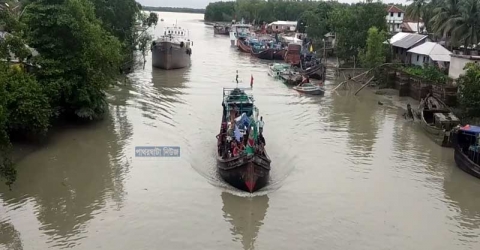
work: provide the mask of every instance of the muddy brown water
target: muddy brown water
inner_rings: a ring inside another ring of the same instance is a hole
[[[378,97],[368,91],[362,91],[357,97],[340,88],[336,93],[328,92],[321,98],[301,95],[267,75],[267,63],[230,49],[228,36],[213,36],[213,28],[198,21],[204,16],[193,14],[161,13],[160,18],[187,27],[194,42],[191,68],[172,71],[153,70],[149,64],[128,76],[131,83],[109,90],[110,113],[104,121],[86,126],[72,126],[55,133],[48,145],[28,153],[18,163],[18,180],[11,191],[0,185],[0,249],[263,249],[446,249],[480,249],[480,181],[459,170],[453,160],[453,151],[439,147],[426,136],[416,124],[403,119],[401,111],[388,105],[378,105]],[[252,73],[255,79],[253,91],[259,110],[264,119],[268,153],[272,159],[271,184],[264,190],[252,196],[234,190],[220,180],[216,173],[215,149],[221,111],[222,87],[233,87],[236,69],[246,87]],[[181,156],[176,158],[139,158],[134,156],[134,146],[181,146]],[[326,88],[331,89],[336,85],[330,75]],[[162,27],[160,23],[155,32],[159,34]]]

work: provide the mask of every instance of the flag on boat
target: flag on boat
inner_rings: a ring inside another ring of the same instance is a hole
[[[311,43],[309,50],[311,52],[313,52],[313,45]]]
[[[251,76],[251,80],[250,84],[253,85],[254,78],[253,77],[253,73]]]
[[[242,136],[242,135],[238,127],[238,126],[235,125],[234,136],[235,134],[235,138],[239,143],[240,141],[240,140]]]

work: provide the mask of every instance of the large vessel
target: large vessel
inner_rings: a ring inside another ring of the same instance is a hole
[[[188,37],[189,33],[186,29],[179,27],[175,23],[175,25],[169,27],[165,27],[163,35],[156,40],[152,42],[151,50],[152,52],[152,66],[158,68],[167,70],[184,68],[190,65],[191,61],[192,47],[193,43]]]
[[[261,125],[257,129],[257,123],[263,123],[263,120],[258,121],[258,110],[255,106],[253,96],[245,94],[246,89],[234,88],[223,88],[223,113],[221,123],[220,133],[217,137],[218,147],[217,157],[219,174],[229,184],[239,189],[252,193],[262,188],[268,183],[271,161],[265,150],[265,142]]]
[[[249,24],[244,24],[242,18],[242,22],[232,24],[232,25],[229,32],[230,36],[231,46],[237,46],[237,40],[240,39],[244,39],[249,36],[251,35],[251,25]]]

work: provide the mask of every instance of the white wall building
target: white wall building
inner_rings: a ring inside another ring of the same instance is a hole
[[[432,42],[426,42],[407,51],[411,58],[410,63],[415,65],[422,66],[430,64],[431,65],[435,64],[440,67],[445,68],[449,67],[448,63],[450,62],[450,56],[451,52],[438,43]]]
[[[297,22],[295,21],[278,21],[268,24],[268,27],[272,29],[274,31],[280,31],[278,32],[287,31],[294,31],[296,30]]]
[[[451,54],[451,57],[449,69],[449,77],[453,79],[457,79],[460,75],[465,73],[465,72],[464,68],[466,64],[471,62],[476,63],[480,63],[480,56],[464,55]]]
[[[405,14],[405,12],[399,8],[393,5],[391,5],[387,7],[387,12],[386,19],[388,28],[389,26],[389,31],[394,33],[402,31],[401,27],[401,23],[402,25]]]

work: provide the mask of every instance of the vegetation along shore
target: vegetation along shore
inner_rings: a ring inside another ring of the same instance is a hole
[[[114,2],[99,0],[24,0],[20,1],[2,1],[0,9],[0,82],[0,179],[4,179],[7,185],[11,185],[16,179],[16,172],[11,159],[12,140],[39,139],[43,138],[55,122],[60,120],[79,121],[100,119],[107,111],[105,90],[117,82],[118,77],[131,69],[137,53],[145,54],[152,38],[145,32],[146,28],[155,25],[158,19],[155,13],[148,16],[141,12],[142,6],[133,0],[119,0]]]

